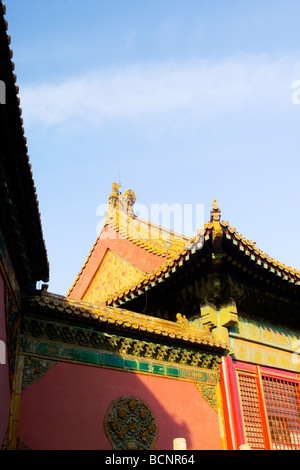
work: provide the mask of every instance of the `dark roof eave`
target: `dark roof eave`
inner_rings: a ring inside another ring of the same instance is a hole
[[[0,80],[4,81],[6,90],[6,104],[1,106],[2,129],[1,136],[1,154],[5,173],[7,189],[11,206],[10,211],[11,225],[14,218],[17,219],[18,228],[23,240],[30,270],[30,275],[33,281],[40,281],[49,282],[49,267],[46,249],[42,231],[40,214],[38,208],[38,202],[28,155],[28,151],[23,126],[22,114],[14,70],[14,65],[12,61],[12,52],[10,48],[10,38],[7,33],[7,23],[4,17],[5,7],[0,0],[0,52],[1,56],[0,67]],[[14,213],[12,218],[12,207]]]

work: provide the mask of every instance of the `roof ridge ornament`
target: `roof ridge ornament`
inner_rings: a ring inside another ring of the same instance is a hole
[[[120,184],[116,183],[112,183],[112,192],[109,197],[109,205],[113,206],[115,209],[117,205],[119,200],[120,194]]]
[[[133,206],[136,201],[136,196],[133,190],[127,189],[124,194],[121,193],[120,188],[120,183],[112,183],[112,192],[109,197],[109,203],[108,212],[110,213],[116,211],[120,211],[124,212],[127,216],[134,216]]]
[[[212,257],[214,263],[220,263],[222,260],[222,250],[223,236],[223,232],[220,220],[221,218],[221,211],[217,202],[214,198],[211,213],[211,218],[210,222],[212,226],[212,250],[213,248]]]
[[[216,221],[220,221],[221,217],[221,211],[215,198],[213,201],[211,213],[211,222]]]

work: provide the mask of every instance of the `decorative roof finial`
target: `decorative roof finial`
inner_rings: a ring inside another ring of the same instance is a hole
[[[126,198],[127,204],[130,207],[132,207],[136,201],[136,196],[133,190],[127,189],[124,194],[124,198]]]
[[[134,214],[133,210],[133,206],[136,200],[135,192],[129,189],[125,191],[123,196],[120,190],[120,183],[112,183],[112,192],[109,197],[109,211],[114,210],[121,211],[125,213],[129,216],[133,216]]]
[[[116,207],[119,201],[120,193],[120,185],[117,183],[112,183],[112,192],[109,197],[109,204],[114,207]]]
[[[211,213],[211,222],[216,221],[220,221],[221,217],[221,211],[217,203],[216,199],[214,199],[213,202]]]

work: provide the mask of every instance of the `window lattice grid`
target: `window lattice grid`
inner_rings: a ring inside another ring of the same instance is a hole
[[[252,376],[239,373],[238,376],[241,401],[244,421],[244,425],[247,441],[253,450],[262,450],[265,448],[263,434],[260,410],[259,405],[259,400],[256,380],[255,376]]]
[[[300,450],[300,416],[299,401],[300,395],[299,384],[295,382],[266,376],[262,376],[262,380],[271,437],[273,449],[280,450]]]

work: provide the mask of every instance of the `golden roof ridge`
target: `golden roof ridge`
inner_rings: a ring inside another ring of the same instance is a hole
[[[177,253],[181,251],[182,247],[187,241],[188,237],[137,216],[133,210],[133,206],[136,200],[136,196],[133,190],[125,190],[124,196],[120,191],[120,185],[117,183],[112,183],[112,192],[109,197],[108,211],[106,217],[106,223],[122,235],[134,243],[139,245],[149,251],[161,256],[170,257],[173,253]]]

